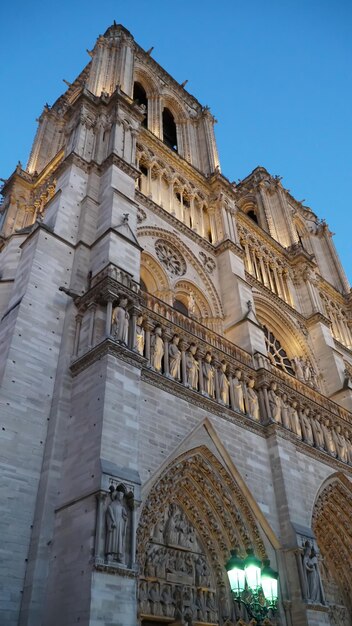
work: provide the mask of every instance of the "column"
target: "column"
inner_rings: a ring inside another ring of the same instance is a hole
[[[93,302],[88,305],[88,309],[90,312],[89,326],[88,343],[88,348],[90,348],[95,345],[94,344],[95,318],[97,305]]]
[[[145,331],[145,357],[147,360],[149,365],[150,365],[151,359],[151,332],[153,328],[153,324],[148,320],[147,320],[144,325]]]
[[[110,297],[107,301],[106,310],[106,318],[105,333],[106,337],[110,337],[111,335],[112,315],[112,300]]]
[[[83,316],[83,312],[81,312],[76,315],[76,322],[75,335],[74,342],[73,355],[77,357],[79,350],[80,337],[81,327]]]
[[[163,359],[164,363],[164,374],[166,377],[170,377],[169,368],[169,342],[173,335],[169,332],[171,331],[165,329],[163,332],[164,348],[164,355]]]

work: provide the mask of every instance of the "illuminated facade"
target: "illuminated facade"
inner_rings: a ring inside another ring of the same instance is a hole
[[[232,602],[225,566],[233,547],[243,559],[249,549],[279,572],[279,613],[266,623],[287,626],[349,626],[352,613],[352,338],[350,289],[325,222],[291,196],[278,178],[259,166],[236,186],[221,174],[211,114],[146,53],[122,26],[114,24],[97,40],[88,65],[53,106],[43,110],[27,168],[19,165],[3,187],[0,269],[1,342],[0,377],[3,465],[6,494],[2,499],[1,624],[28,626],[127,626],[165,624],[249,624],[250,616],[243,606]]]

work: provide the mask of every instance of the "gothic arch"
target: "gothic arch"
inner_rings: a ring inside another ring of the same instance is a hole
[[[183,105],[173,94],[168,91],[164,90],[161,95],[162,105],[162,109],[167,108],[170,110],[174,117],[176,124],[182,123],[188,116],[186,109]]]
[[[211,309],[211,317],[223,319],[223,312],[221,302],[219,296],[213,283],[206,273],[196,257],[182,241],[175,235],[164,229],[155,227],[141,226],[137,231],[138,237],[139,239],[143,237],[160,238],[167,240],[174,246],[176,246],[179,251],[193,268],[202,281],[206,292]]]
[[[306,250],[308,252],[311,254],[314,253],[310,239],[310,234],[308,229],[303,218],[296,212],[293,219],[293,223],[297,233],[298,238],[300,242]]]
[[[194,298],[195,304],[195,309],[194,313],[202,319],[207,318],[212,316],[211,308],[206,298],[199,288],[192,281],[186,280],[178,280],[174,287],[175,298],[180,299],[188,308],[188,300],[192,293]]]
[[[254,301],[257,316],[260,322],[268,327],[275,335],[287,352],[288,356],[292,359],[295,356],[303,356],[307,358],[311,361],[314,368],[318,369],[314,356],[307,346],[307,342],[301,330],[297,328],[292,319],[280,309],[271,301],[269,302],[262,294],[257,291],[253,290]]]
[[[145,251],[143,251],[141,257],[141,277],[149,293],[158,297],[158,294],[169,291],[170,287],[169,281],[166,273],[156,259]]]
[[[224,567],[231,549],[236,548],[244,556],[247,548],[252,547],[260,559],[267,558],[267,554],[255,516],[239,485],[231,474],[204,444],[180,455],[167,466],[163,473],[151,488],[142,510],[137,535],[137,550],[140,569],[143,573],[147,554],[147,544],[164,512],[170,505],[178,506],[184,513],[199,537],[211,564],[217,586],[227,585]]]
[[[159,94],[160,88],[155,78],[155,74],[144,65],[140,65],[137,60],[134,69],[134,82],[138,82],[142,85],[146,92],[148,99],[156,96]]]
[[[341,591],[352,617],[352,563],[351,559],[352,549],[352,482],[343,473],[339,472],[329,477],[323,484],[318,492],[313,509],[312,518],[312,527],[316,536],[317,542],[326,567],[332,574]]]

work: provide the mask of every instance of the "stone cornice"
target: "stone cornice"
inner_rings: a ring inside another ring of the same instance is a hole
[[[316,312],[306,318],[306,324],[308,328],[312,327],[313,326],[317,323],[321,323],[325,325],[329,328],[331,327],[331,321],[324,315],[320,312]]]
[[[245,257],[245,253],[243,249],[237,244],[231,240],[230,239],[226,239],[218,243],[215,247],[215,255],[217,256],[227,250],[231,250],[234,254],[242,259],[246,258]]]
[[[166,210],[157,204],[138,190],[136,190],[136,200],[146,208],[150,210],[155,214],[159,215],[165,221],[191,239],[202,248],[207,250],[211,254],[215,255],[215,249],[213,245],[200,235],[194,231]]]

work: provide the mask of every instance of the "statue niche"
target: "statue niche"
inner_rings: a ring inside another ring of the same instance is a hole
[[[95,566],[107,566],[115,568],[132,568],[134,564],[134,554],[132,554],[132,539],[135,532],[133,510],[135,505],[133,493],[128,491],[122,483],[110,485],[109,492],[101,493],[97,496],[98,504],[96,533]]]
[[[142,622],[154,623],[152,619],[166,623],[194,623],[217,624],[219,618],[217,594],[215,581],[204,550],[200,542],[195,529],[180,506],[175,503],[171,503],[154,526],[151,537],[146,547],[145,561],[141,566],[141,574],[139,584],[139,614]]]

